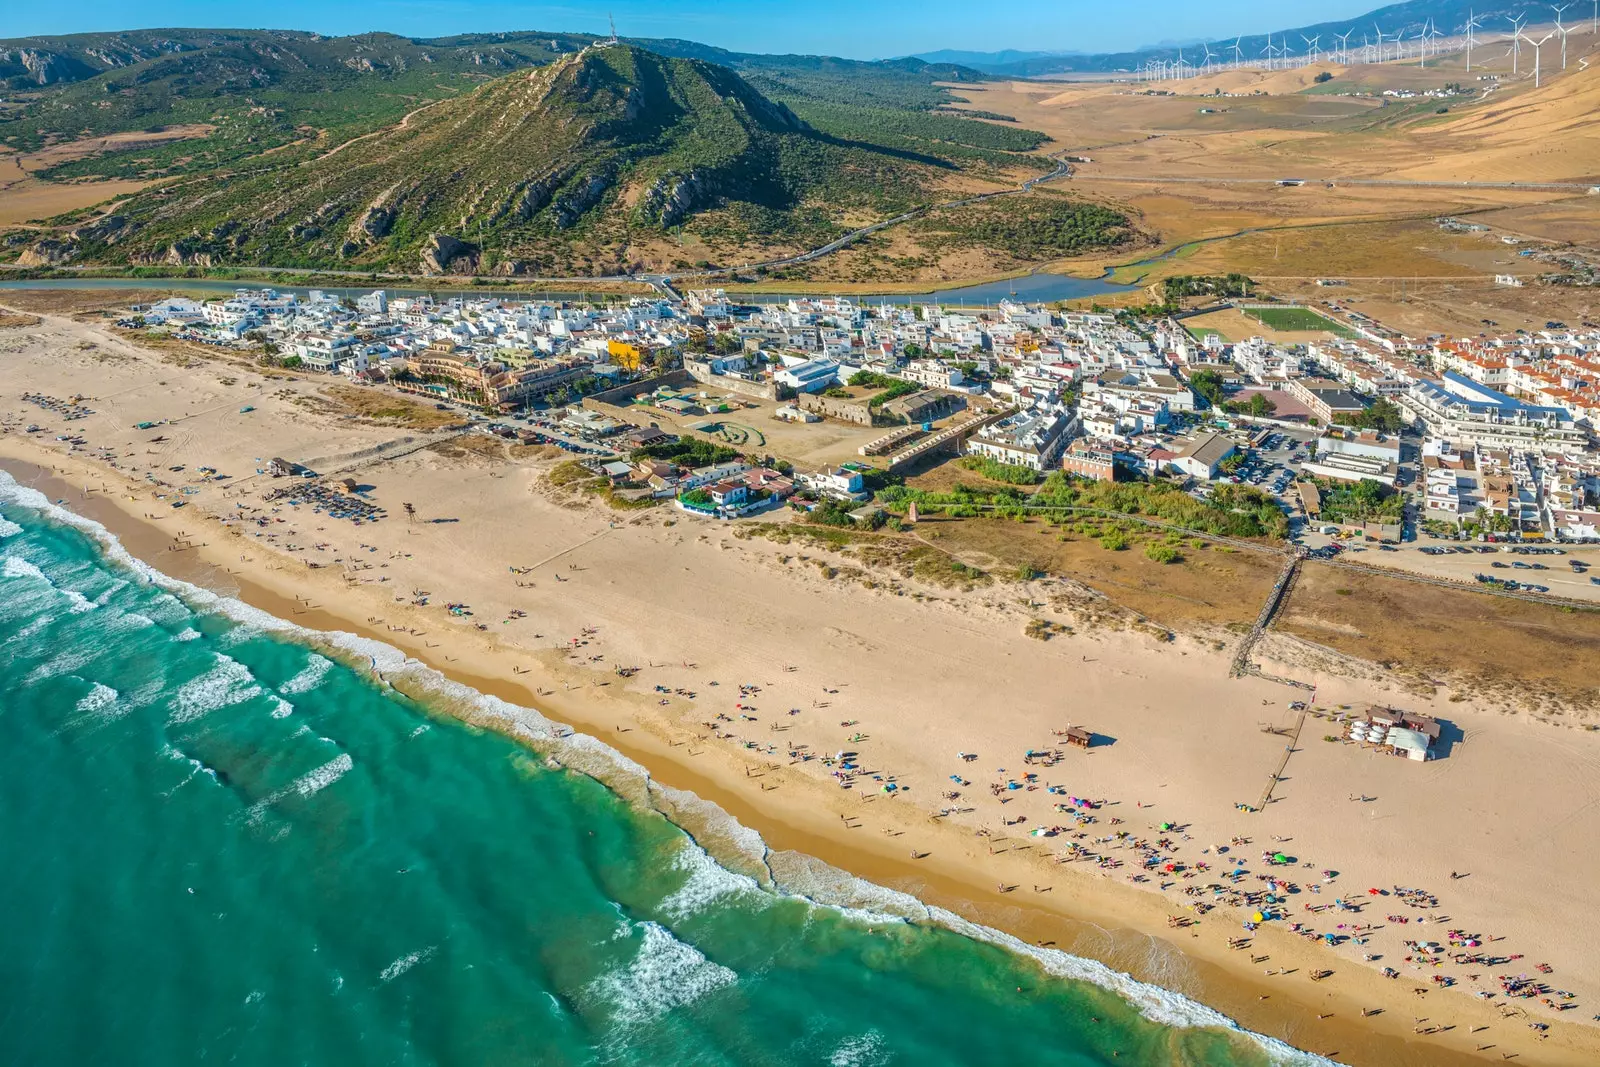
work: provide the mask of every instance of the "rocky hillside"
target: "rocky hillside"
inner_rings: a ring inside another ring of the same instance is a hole
[[[249,175],[184,179],[134,197],[111,216],[55,238],[30,253],[34,261],[111,261],[181,265],[257,264],[391,268],[435,273],[602,274],[625,268],[631,244],[681,227],[732,242],[806,242],[829,232],[845,217],[892,212],[908,205],[949,163],[900,150],[872,147],[818,132],[725,67],[618,44],[591,46],[544,67],[507,75],[464,95],[414,112],[401,122],[308,161],[261,169]]]

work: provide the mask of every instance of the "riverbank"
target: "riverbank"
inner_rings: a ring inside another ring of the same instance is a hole
[[[779,849],[804,853],[1023,939],[1093,958],[1218,1008],[1248,1028],[1351,1063],[1451,1063],[1518,1050],[1542,1063],[1593,1062],[1595,1031],[1556,1020],[1546,1041],[1467,994],[1379,976],[1352,948],[1329,950],[1267,923],[1248,952],[1228,949],[1241,915],[1229,906],[1195,919],[1181,890],[1206,881],[1170,877],[1168,895],[1127,879],[1137,859],[1131,848],[1099,846],[1120,868],[1059,861],[1061,840],[1023,832],[1059,820],[1042,788],[994,798],[983,786],[997,772],[1021,778],[1023,754],[1072,721],[1093,729],[1109,742],[1038,773],[1078,795],[1105,799],[1087,832],[1105,836],[1113,818],[1139,836],[1161,837],[1160,822],[1178,823],[1183,863],[1222,866],[1214,845],[1254,836],[1231,852],[1255,871],[1258,850],[1293,848],[1314,865],[1294,878],[1309,885],[1325,867],[1341,872],[1326,895],[1297,894],[1294,904],[1391,884],[1434,887],[1451,924],[1489,931],[1555,965],[1558,984],[1582,992],[1588,937],[1561,918],[1586,913],[1594,874],[1579,841],[1564,830],[1531,840],[1529,810],[1554,823],[1560,798],[1582,798],[1587,755],[1569,737],[1475,715],[1469,703],[1402,704],[1461,720],[1472,736],[1423,780],[1411,768],[1303,740],[1289,800],[1256,817],[1237,814],[1283,742],[1258,728],[1299,694],[1260,680],[1228,681],[1225,656],[1207,641],[1100,630],[1040,643],[1023,638],[1015,587],[965,595],[930,589],[901,595],[825,578],[825,552],[781,545],[651,511],[624,516],[550,494],[537,457],[510,458],[447,445],[353,473],[396,518],[362,527],[260,499],[274,483],[250,476],[252,458],[286,452],[307,459],[370,448],[386,431],[325,416],[279,394],[316,387],[274,380],[267,395],[247,370],[202,361],[183,368],[83,325],[51,319],[35,345],[8,355],[7,421],[51,418],[14,398],[30,388],[70,396],[73,381],[95,381],[97,414],[69,425],[106,452],[99,460],[17,432],[0,439],[7,456],[60,468],[46,493],[106,523],[157,568],[239,597],[295,624],[374,636],[466,684],[573,724],[648,767],[657,780],[715,802]],[[844,790],[819,759],[792,761],[796,749],[816,756],[854,747],[868,773]],[[1318,678],[1321,702],[1402,697],[1351,679]],[[1399,970],[1400,936],[1443,938],[1434,928],[1380,933]],[[1486,810],[1481,799],[1521,791],[1527,810]],[[952,772],[974,780],[955,804],[940,799]],[[1382,799],[1353,809],[1344,796],[1356,788]],[[192,474],[202,463],[234,476],[220,483]],[[149,416],[172,420],[158,432],[129,429]],[[1482,868],[1457,885],[1448,871],[1469,864]],[[472,616],[447,615],[444,602],[469,604]],[[416,505],[421,522],[404,523],[401,502]],[[1403,846],[1431,828],[1428,851]],[[872,771],[902,787],[884,794]]]

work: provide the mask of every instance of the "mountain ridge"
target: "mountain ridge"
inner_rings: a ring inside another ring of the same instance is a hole
[[[600,264],[611,271],[636,239],[653,240],[709,212],[748,217],[750,232],[827,228],[817,203],[825,198],[835,214],[864,207],[863,190],[896,188],[901,199],[915,194],[938,170],[940,162],[839,140],[814,129],[783,104],[770,100],[732,69],[702,60],[665,56],[621,43],[593,45],[543,66],[506,75],[324,156],[256,176],[193,179],[133,196],[113,216],[77,230],[51,250],[57,259],[82,257],[150,264],[419,265],[426,272],[562,273]]]

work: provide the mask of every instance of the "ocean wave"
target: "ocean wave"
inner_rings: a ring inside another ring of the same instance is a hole
[[[155,624],[149,617],[137,612],[124,612],[113,616],[104,623],[104,628],[109,631],[116,632],[124,632],[151,627]]]
[[[117,702],[120,695],[116,689],[98,682],[91,682],[92,689],[75,704],[75,711],[80,714],[102,718],[115,717],[117,710]]]
[[[23,532],[23,527],[14,522],[7,519],[2,515],[0,515],[0,538],[3,538],[15,536]]]
[[[294,705],[290,702],[274,695],[271,699],[273,702],[273,708],[270,713],[272,718],[285,718],[292,714],[294,710]]]
[[[884,1047],[884,1038],[878,1030],[870,1030],[865,1033],[847,1038],[839,1044],[830,1056],[828,1062],[831,1067],[876,1067],[889,1061],[889,1057]]]
[[[23,680],[23,685],[32,685],[44,680],[76,672],[91,663],[99,654],[99,649],[72,648],[58,653],[46,661],[34,667]]]
[[[38,566],[25,558],[17,555],[6,554],[0,562],[0,576],[8,578],[36,578],[49,584],[50,580]]]
[[[685,872],[687,876],[683,884],[660,903],[659,908],[667,917],[680,922],[725,898],[736,897],[742,902],[758,901],[764,903],[770,898],[752,878],[732,871],[716,862],[704,849],[687,840],[674,856],[673,869]]]
[[[664,927],[654,922],[645,921],[635,926],[643,935],[640,947],[627,967],[601,976],[591,986],[592,993],[611,1006],[612,1018],[626,1025],[646,1023],[738,981],[735,972],[709,960],[696,948],[678,939]]]
[[[277,687],[280,692],[287,695],[293,695],[306,693],[320,685],[333,665],[329,659],[313,653],[309,664],[295,675]]]
[[[70,603],[69,611],[74,614],[84,613],[95,610],[98,605],[80,592],[69,588],[62,588],[60,591]]]
[[[7,554],[0,563],[0,576],[13,579],[30,578],[41,581],[67,599],[72,613],[79,613],[93,610],[97,605],[77,590],[58,586],[54,580],[31,561],[21,556]]]
[[[257,632],[278,634],[317,648],[337,650],[389,681],[402,674],[427,689],[431,701],[449,705],[466,717],[500,721],[506,731],[556,755],[566,766],[597,778],[626,800],[657,810],[647,770],[595,737],[580,734],[526,706],[515,705],[449,679],[390,645],[349,633],[312,631],[235,600],[169,577],[135,557],[104,526],[59,507],[0,470],[0,502],[18,503],[81,531],[101,546],[104,556],[200,611],[213,611]],[[942,909],[928,907],[914,897],[838,872],[823,879],[819,873],[828,866],[812,859],[808,877],[782,892],[845,916],[871,922],[911,920],[931,923],[1036,960],[1048,973],[1095,984],[1123,996],[1151,1021],[1171,1026],[1216,1028],[1251,1038],[1276,1062],[1295,1067],[1331,1067],[1333,1061],[1295,1049],[1281,1041],[1245,1030],[1223,1014],[1174,992],[1141,982],[1102,963],[1035,946]],[[603,991],[622,996],[647,1018],[651,1006],[686,994],[691,982],[715,982],[694,996],[736,980],[734,973],[714,964],[655,923],[642,923],[651,956],[642,951],[628,971],[603,979]],[[721,812],[719,837],[740,843],[740,855],[748,855],[758,834]],[[662,992],[644,979],[676,970],[684,970],[683,981]],[[402,973],[423,958],[402,957],[383,971]],[[702,813],[721,810],[697,797]]]
[[[262,690],[247,667],[238,661],[221,654],[214,654],[217,663],[211,670],[180,685],[173,699],[169,723],[175,725],[191,722],[217,710],[242,703],[261,695]]]
[[[335,783],[353,768],[353,759],[347,754],[342,754],[296,780],[290,787],[291,791],[301,797],[310,797]]]
[[[379,981],[386,984],[403,975],[416,966],[432,958],[436,954],[437,946],[429,946],[397,958],[382,970],[379,975]]]

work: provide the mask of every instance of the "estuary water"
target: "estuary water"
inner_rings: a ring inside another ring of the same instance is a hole
[[[930,302],[968,307],[983,307],[1008,299],[1026,302],[1049,302],[1124,292],[1134,287],[1095,279],[1084,279],[1041,271],[1015,278],[917,294],[855,294],[858,303],[914,304]],[[230,281],[207,279],[52,278],[0,280],[0,289],[181,290],[230,295],[238,288],[271,288],[305,298],[311,291],[310,287],[274,284],[268,280]],[[337,297],[354,299],[381,287],[392,297],[415,297],[430,295],[440,298],[459,296],[483,299],[576,301],[602,299],[604,292],[495,290],[487,287],[442,287],[425,289],[374,282],[360,287],[320,286],[317,290]],[[735,299],[752,304],[786,303],[792,294],[764,293],[756,294],[738,293]]]
[[[1236,1065],[1326,1062],[1241,1031],[1216,1012],[1088,961],[1031,947],[814,863],[768,855],[751,832],[698,810],[696,838],[680,826],[695,800],[656,788],[625,758],[536,714],[460,688],[378,642],[313,635],[226,598],[164,577],[126,554],[109,534],[0,473],[0,964],[0,1062],[15,1064],[230,1065],[869,1065]],[[465,726],[450,712],[467,706],[504,724],[504,733]]]

